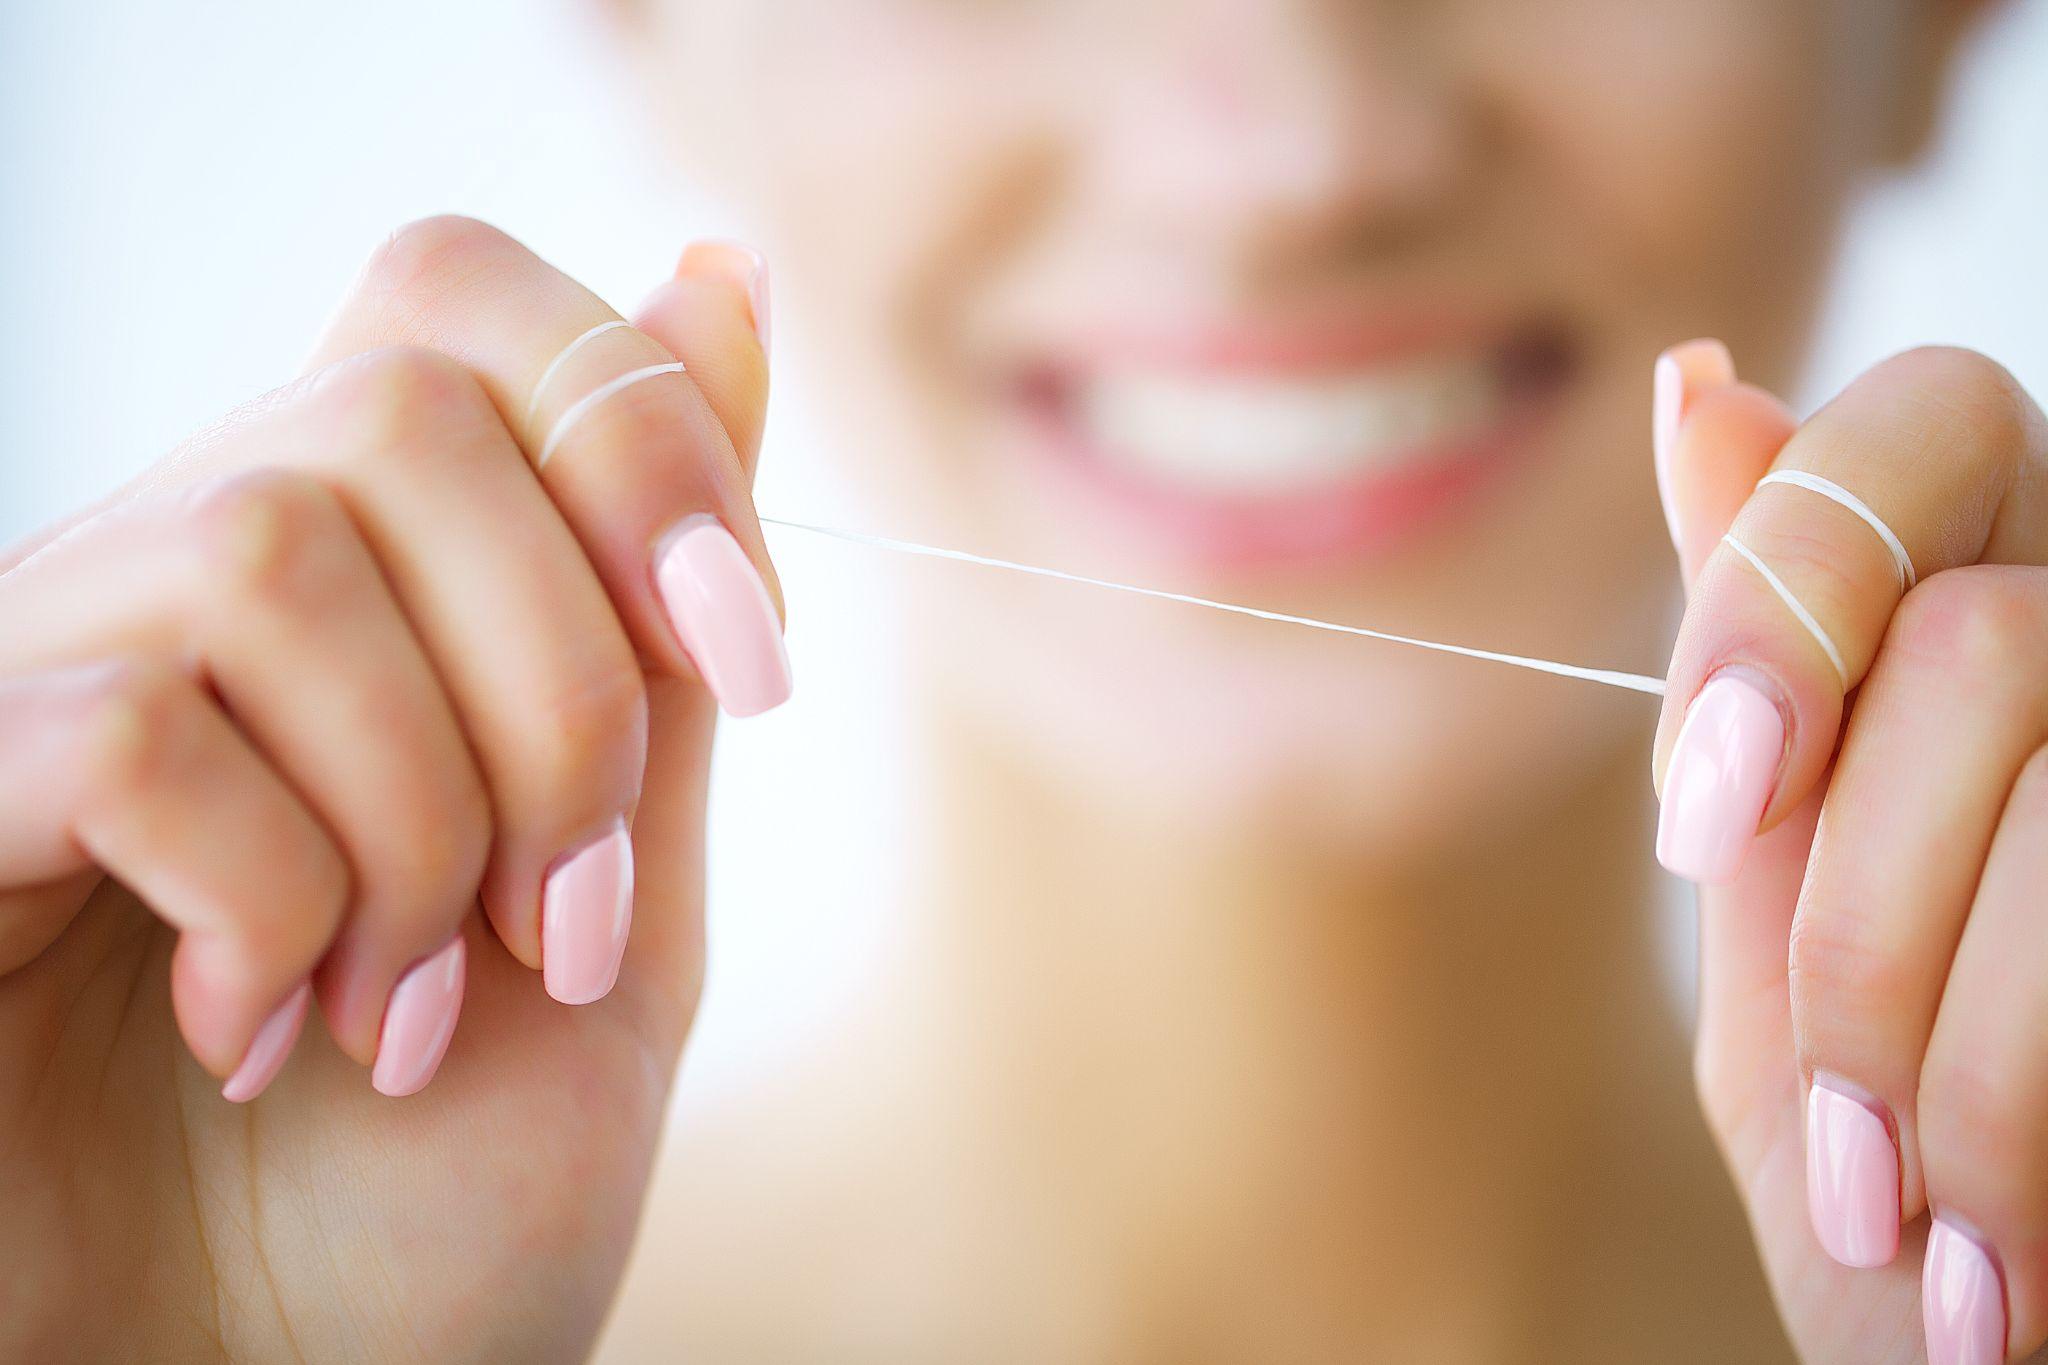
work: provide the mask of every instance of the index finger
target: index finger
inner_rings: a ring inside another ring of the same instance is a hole
[[[481,382],[599,575],[644,659],[660,670],[701,676],[729,715],[751,715],[779,704],[790,694],[776,582],[751,502],[750,477],[725,426],[676,357],[576,282],[500,231],[473,220],[444,216],[403,227],[376,255],[319,348],[315,364],[389,344],[426,345],[464,363]],[[758,348],[750,327],[733,327],[725,345]]]
[[[2048,528],[2040,475],[2048,460],[2048,435],[2040,411],[2001,367],[1971,352],[1931,348],[1903,354],[1872,368],[1792,436],[1701,570],[1674,652],[1657,742],[1656,775],[1665,803],[1658,852],[1671,871],[1704,883],[1733,879],[1749,842],[1798,806],[1818,783],[1836,747],[1847,697],[1861,682],[1904,595],[1918,579],[1974,562],[2048,563]]]

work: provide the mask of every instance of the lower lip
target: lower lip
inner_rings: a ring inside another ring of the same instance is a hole
[[[1418,449],[1404,467],[1376,470],[1352,478],[1270,494],[1221,494],[1185,489],[1123,469],[1091,445],[1059,400],[1040,394],[1024,400],[1028,442],[1063,506],[1089,509],[1115,523],[1116,532],[1162,555],[1221,568],[1295,567],[1336,560],[1351,562],[1393,554],[1470,506],[1534,449],[1546,395],[1524,393],[1512,401],[1496,424],[1443,447]]]

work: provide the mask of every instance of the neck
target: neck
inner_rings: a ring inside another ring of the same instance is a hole
[[[937,787],[947,826],[933,845],[954,851],[928,890],[930,971],[960,1049],[962,1103],[986,1111],[1058,1206],[1171,1243],[1124,1247],[1125,1256],[1184,1282],[1244,1283],[1245,1268],[1182,1264],[1229,1247],[1296,1285],[1322,1276],[1340,1302],[1355,1302],[1359,1284],[1383,1286],[1395,1313],[1411,1290],[1440,1303],[1446,1279],[1474,1288],[1462,1301],[1483,1319],[1491,1305],[1517,1321],[1460,1323],[1459,1332],[1525,1334],[1526,1306],[1502,1306],[1502,1288],[1529,1284],[1528,1258],[1556,1254],[1560,1211],[1597,1187],[1617,1115],[1647,1138],[1659,1114],[1689,1114],[1682,1029],[1660,979],[1646,785],[1638,745],[1626,744],[1522,824],[1472,833],[1450,858],[1400,869],[1362,865],[1222,829],[1168,829],[1109,816],[956,733]],[[1071,1235],[1097,1249],[1116,1247],[1117,1230],[1092,1225]],[[1645,1106],[1641,1077],[1665,1077]]]

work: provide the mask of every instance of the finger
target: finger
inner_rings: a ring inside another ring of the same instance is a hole
[[[541,970],[550,992],[570,1004],[595,1000],[608,988],[631,926],[632,870],[624,829],[638,800],[646,753],[645,679],[626,633],[590,563],[530,470],[492,403],[468,370],[435,352],[397,347],[349,358],[263,405],[230,435],[195,454],[192,462],[221,468],[262,461],[311,472],[334,489],[356,523],[454,707],[487,789],[493,837],[480,893],[494,930],[516,958]],[[323,1001],[357,1047],[374,1046],[378,1018],[364,995],[330,1003],[323,974]],[[457,913],[429,947],[439,947],[478,888],[473,880]]]
[[[1818,798],[1760,838],[1733,885],[1700,887],[1698,1011],[1694,1076],[1704,1111],[1758,1230],[1763,1255],[1775,1267],[1808,1245],[1803,1177],[1798,1158],[1798,1076],[1794,1066],[1785,947],[1820,805]],[[1676,431],[1659,420],[1660,487],[1668,489],[1674,534],[1687,587],[1796,425],[1782,404],[1760,389],[1736,383],[1727,368],[1716,365],[1707,374],[1707,386],[1695,391],[1685,366],[1675,403],[1663,373],[1663,405],[1681,412]],[[1702,349],[1710,359],[1726,353],[1712,344]]]
[[[1689,537],[1681,515],[1686,506],[1673,479],[1679,433],[1699,396],[1731,385],[1735,380],[1735,368],[1727,347],[1716,339],[1702,338],[1674,345],[1659,355],[1653,367],[1652,444],[1656,483],[1667,528],[1683,562]],[[1690,582],[1690,571],[1683,576]]]
[[[1909,581],[1977,560],[2033,564],[2048,555],[2048,522],[2037,477],[2048,439],[2040,413],[2002,369],[1966,352],[1928,350],[1897,357],[1868,372],[1785,443],[1771,474],[1819,480],[1856,498],[1868,516],[1810,488],[1765,480],[1701,570],[1673,657],[1656,751],[1661,793],[1675,770],[1684,776],[1661,816],[1659,850],[1669,869],[1699,882],[1732,878],[1751,840],[1807,797],[1835,749],[1847,693],[1860,683]],[[1689,725],[1709,694],[1712,707]]]
[[[350,886],[346,863],[315,817],[193,682],[165,668],[116,662],[0,679],[0,883],[22,886],[45,882],[97,866],[121,881],[181,934],[172,969],[173,1000],[181,1032],[203,1066],[226,1080],[229,1099],[252,1099],[280,1069],[306,1013],[306,980],[340,922]]]
[[[1690,589],[1717,543],[1728,530],[1798,424],[1777,397],[1752,385],[1731,383],[1692,397],[1687,406],[1687,414],[1674,439],[1669,479],[1675,501],[1682,580]]]
[[[387,1000],[401,972],[445,943],[472,904],[492,836],[485,788],[448,699],[351,516],[333,492],[305,475],[268,470],[246,473],[129,503],[81,528],[0,583],[0,601],[18,604],[5,614],[19,625],[0,649],[0,668],[46,667],[120,652],[183,661],[217,693],[247,734],[331,830],[353,869],[355,895],[350,913],[319,974],[331,1029],[358,1060],[370,1061]]]
[[[2005,807],[1953,962],[1919,1083],[1917,1116],[1928,1201],[1935,1216],[1924,1269],[1923,1293],[1930,1361],[2002,1360],[2028,1356],[2048,1339],[2048,1153],[2040,1137],[2048,1128],[2048,1002],[2040,986],[2048,971],[2048,928],[2040,913],[2040,888],[2048,878],[2048,750],[2027,761]]]
[[[654,291],[634,313],[633,323],[683,362],[728,435],[750,479],[758,457],[768,392],[769,283],[766,261],[755,250],[735,243],[694,242],[681,256],[674,278]]]
[[[1861,690],[1830,783],[1790,942],[1791,1001],[1801,1073],[1813,1079],[1809,1140],[1817,1234],[1836,1259],[1857,1266],[1884,1264],[1896,1249],[1899,1222],[1916,1218],[1924,1206],[1921,1148],[1915,1116],[1920,1073],[1951,964],[2007,793],[2028,757],[2048,735],[2048,706],[2037,681],[2048,664],[2048,571],[2007,566],[1979,566],[1942,573],[1907,594]]]
[[[644,657],[663,670],[702,677],[730,715],[751,715],[780,704],[789,692],[777,588],[751,503],[748,478],[732,442],[701,390],[660,344],[629,326],[597,298],[502,233],[466,219],[433,219],[404,229],[379,253],[321,348],[327,359],[393,343],[428,344],[472,369],[528,452],[542,482],[593,564]]]

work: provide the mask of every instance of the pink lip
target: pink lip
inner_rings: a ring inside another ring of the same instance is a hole
[[[1376,557],[1391,552],[1468,506],[1537,447],[1536,435],[1557,388],[1547,380],[1516,384],[1499,422],[1452,445],[1419,449],[1395,467],[1344,480],[1272,494],[1235,495],[1193,490],[1131,471],[1093,446],[1071,410],[1072,366],[1063,374],[1043,373],[1021,388],[1027,445],[1062,506],[1092,511],[1110,522],[1112,532],[1161,554],[1219,568],[1257,568]],[[1394,325],[1180,332],[1165,345],[1121,346],[1113,352],[1121,359],[1136,353],[1205,373],[1310,374],[1422,354],[1474,339],[1471,328],[1442,320]],[[1099,344],[1086,349],[1091,357],[1112,354]]]
[[[1333,306],[1281,316],[1218,322],[1192,318],[1166,323],[1106,322],[1084,330],[1080,341],[1063,347],[1064,362],[1076,366],[1113,361],[1133,361],[1197,371],[1310,374],[1410,359],[1461,346],[1498,344],[1513,333],[1513,327],[1496,314],[1439,305],[1423,308]]]

